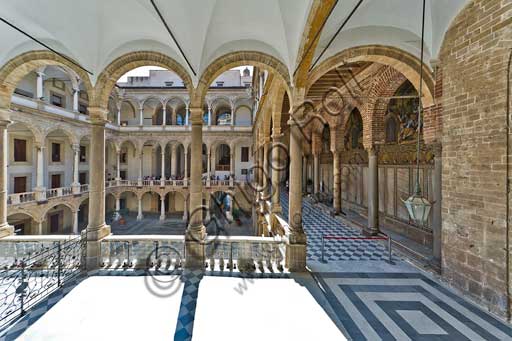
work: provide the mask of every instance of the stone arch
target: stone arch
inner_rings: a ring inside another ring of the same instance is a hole
[[[27,122],[19,120],[15,117],[13,119],[13,123],[8,126],[9,130],[9,131],[18,126],[25,128],[31,132],[33,136],[35,144],[40,144],[44,143],[45,135],[45,134],[39,127],[35,125],[30,122]]]
[[[10,216],[21,214],[25,215],[31,218],[36,222],[38,222],[42,221],[43,218],[44,220],[44,216],[39,215],[38,216],[34,210],[27,209],[25,210],[13,210],[9,209],[7,216],[7,220]]]
[[[26,74],[40,67],[50,65],[60,66],[72,70],[79,76],[90,100],[93,94],[93,88],[88,73],[70,61],[52,52],[47,50],[39,50],[37,51],[31,51],[23,53],[9,60],[0,70],[0,108],[10,109],[11,97],[17,85]]]
[[[65,201],[57,201],[59,202],[52,203],[42,211],[41,218],[44,219],[45,219],[48,212],[52,209],[58,206],[65,206],[70,209],[71,212],[76,212],[78,209],[79,208],[70,203]]]
[[[94,100],[90,105],[105,108],[110,94],[115,84],[120,77],[127,72],[137,67],[151,65],[159,66],[175,72],[182,80],[190,95],[192,95],[193,89],[193,85],[191,77],[181,64],[170,57],[161,53],[152,51],[139,51],[128,53],[117,58],[110,63],[100,74],[96,83]]]
[[[290,93],[291,83],[290,77],[287,66],[276,58],[265,53],[253,51],[240,51],[226,54],[218,58],[208,65],[202,74],[195,91],[194,96],[191,101],[191,107],[198,108],[202,108],[204,104],[206,95],[213,80],[227,70],[240,65],[253,65],[269,71],[281,79],[286,86],[288,92]]]
[[[385,97],[393,96],[401,85],[408,80],[404,75],[392,67],[385,67],[380,73],[378,77],[373,81],[371,86],[367,93],[367,100],[363,107],[361,114],[363,119],[363,144],[367,150],[375,143],[383,142],[385,138],[384,133],[384,119],[390,99]]]
[[[46,129],[44,133],[43,140],[46,140],[48,136],[49,135],[54,132],[58,131],[62,131],[70,141],[71,144],[78,144],[82,138],[76,134],[66,126],[61,124],[57,124],[57,125],[50,126],[50,127]]]
[[[330,70],[344,64],[363,61],[368,62],[373,62],[392,67],[407,78],[414,86],[418,91],[420,80],[420,71],[421,65],[419,60],[411,54],[395,47],[375,45],[366,45],[352,48],[342,51],[331,57],[326,59],[312,70],[309,74],[309,80],[307,88],[313,85],[319,78]],[[435,104],[434,96],[435,80],[432,72],[425,63],[423,66],[423,107],[427,108]]]

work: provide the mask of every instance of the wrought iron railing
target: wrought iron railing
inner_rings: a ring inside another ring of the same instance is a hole
[[[12,249],[16,250],[10,263],[3,262],[0,272],[0,330],[8,325],[18,318],[24,315],[26,311],[41,301],[68,281],[78,276],[83,268],[85,256],[85,239],[78,238],[58,240],[38,244],[27,249],[20,250],[19,246],[27,241],[0,241],[0,248],[8,247],[7,242],[15,245]],[[19,253],[24,256],[18,258]]]

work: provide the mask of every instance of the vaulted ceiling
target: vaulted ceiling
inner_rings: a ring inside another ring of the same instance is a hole
[[[150,50],[161,52],[172,57],[182,64],[196,82],[204,69],[216,58],[229,52],[247,50],[264,52],[277,58],[285,64],[291,75],[297,63],[297,57],[306,23],[313,0],[154,0],[181,47],[197,77],[193,76],[177,45],[173,42],[149,0],[0,0],[0,16],[60,52],[74,59],[94,74],[90,77],[94,83],[97,76],[114,58],[131,51]],[[421,0],[365,0],[346,26],[323,56],[322,60],[344,49],[356,46],[371,44],[389,45],[400,48],[418,56],[420,44]],[[427,0],[427,16],[425,42],[427,60],[437,56],[446,30],[454,17],[468,0],[453,0],[445,1]],[[0,23],[0,66],[17,54],[43,48],[4,23]],[[340,0],[325,25],[316,52],[317,57],[356,4],[358,0]]]

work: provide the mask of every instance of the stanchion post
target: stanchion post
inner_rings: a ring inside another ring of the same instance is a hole
[[[325,262],[324,257],[324,243],[325,245],[324,235],[322,235],[322,239],[321,252],[321,258],[322,262]]]
[[[389,262],[391,265],[392,261],[392,241],[390,236],[388,236],[388,250]]]

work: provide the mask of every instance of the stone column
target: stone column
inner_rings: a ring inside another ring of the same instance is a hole
[[[176,178],[177,174],[177,145],[175,144],[173,144],[171,148],[172,157],[171,162],[171,176],[172,178]]]
[[[167,118],[166,106],[163,106],[163,117],[162,126],[166,126],[166,116]]]
[[[71,185],[73,194],[78,194],[80,193],[79,172],[79,163],[80,145],[78,144],[73,144],[72,147],[74,154],[73,175],[73,182]]]
[[[185,198],[184,205],[184,211],[182,220],[186,222],[188,217],[188,202],[187,198]]]
[[[187,181],[188,181],[188,148],[185,148],[184,157],[184,180]],[[202,168],[202,163],[201,166]]]
[[[73,89],[73,110],[74,112],[78,112],[79,110],[79,89]]]
[[[163,194],[160,198],[161,204],[161,208],[160,206],[161,211],[160,220],[165,220],[166,216],[165,209],[165,197]]]
[[[280,189],[281,171],[285,166],[284,160],[281,160],[282,155],[281,150],[284,146],[281,143],[281,139],[283,135],[274,126],[274,131],[272,137],[273,148],[272,149],[271,175],[272,181],[272,190],[271,203],[272,213],[277,214],[282,213],[282,208],[280,202]]]
[[[119,107],[117,114],[117,123],[120,127],[121,125],[121,107]]]
[[[139,121],[139,125],[142,126],[144,125],[144,116],[143,107],[140,107],[140,109],[139,116],[140,114]]]
[[[142,186],[143,172],[143,152],[142,148],[143,148],[141,145],[141,149],[139,155],[139,171],[138,182],[138,186],[140,187]]]
[[[264,154],[264,147],[260,146],[258,153],[258,160],[259,158],[258,165],[258,174],[258,189],[259,193],[258,193],[260,201],[263,197],[264,187],[265,175]]]
[[[433,241],[433,261],[439,268],[441,264],[441,243],[442,233],[441,235],[442,227],[442,149],[440,144],[434,146],[434,161],[433,184],[433,206],[432,219]]]
[[[98,267],[100,262],[100,243],[102,238],[110,234],[110,226],[106,225],[105,220],[105,127],[107,114],[107,110],[99,108],[89,107],[90,118],[91,122],[91,141],[90,148],[91,152],[90,163],[90,173],[91,171],[89,190],[89,212],[88,225],[86,230],[87,242],[87,269],[94,269]]]
[[[235,155],[234,146],[233,146],[230,151],[230,186],[232,187],[234,186],[235,174]]]
[[[292,271],[305,271],[306,263],[306,236],[302,224],[302,157],[303,153],[301,128],[298,124],[303,118],[303,112],[302,105],[305,89],[295,89],[293,103],[297,103],[296,104],[290,114],[290,118],[289,122],[290,128],[290,171],[289,194],[289,212],[288,217],[290,228],[290,233],[289,240],[286,251],[286,259],[288,268]]]
[[[337,215],[341,213],[341,180],[340,157],[340,152],[334,149],[333,154],[333,205],[334,213]]]
[[[160,184],[163,188],[165,185],[165,146],[164,146],[162,147],[161,148],[161,177]]]
[[[208,146],[207,153],[207,184],[208,188],[210,186],[211,168],[211,151],[209,147]],[[201,163],[201,168],[202,166],[202,161]],[[201,170],[201,175],[202,173],[202,168]],[[201,154],[202,156],[202,153]]]
[[[116,164],[117,167],[116,172],[116,180],[119,182],[121,179],[121,174],[120,176],[121,168],[121,150],[116,150],[116,159],[117,157]],[[119,186],[119,183],[118,184]]]
[[[46,200],[46,189],[44,185],[44,146],[41,144],[36,144],[37,163],[36,176],[36,188],[34,189],[36,193],[36,199],[39,203]]]
[[[77,235],[78,233],[79,235],[78,224],[78,214],[79,210],[77,210],[71,213],[73,213],[73,234]]]
[[[40,222],[36,222],[38,221],[34,222],[37,224],[37,231],[36,231],[38,235],[42,235],[43,233],[43,225],[42,227],[43,222],[42,221]]]
[[[319,192],[320,190],[320,182],[319,180],[320,176],[319,172],[320,170],[319,159],[319,155],[315,153],[313,155],[314,160],[313,179],[314,177],[313,183],[314,181],[314,192],[315,194]]]
[[[305,194],[307,191],[307,155],[303,155],[302,160],[302,189]]]
[[[7,126],[12,122],[8,119],[9,113],[7,110],[0,112],[0,238],[3,237],[14,234],[14,227],[9,225],[7,221],[7,200],[8,196],[7,189],[7,176],[8,152],[7,143],[8,139]],[[2,118],[3,115],[5,119]]]
[[[189,223],[186,234],[186,249],[187,253],[186,262],[186,267],[204,269],[204,245],[202,242],[206,236],[206,232],[203,221],[202,188],[202,179],[201,181],[202,169],[202,108],[192,108],[191,111],[191,167],[190,186],[189,205],[190,216]]]
[[[189,109],[187,106],[186,110],[185,119],[185,126],[189,126]]]
[[[44,96],[44,81],[43,77],[46,75],[42,72],[37,72],[36,89],[36,97],[38,100],[42,100]]]
[[[367,228],[362,231],[368,235],[377,235],[379,232],[379,205],[378,182],[378,167],[377,150],[375,146],[374,146],[368,150],[368,192],[367,196],[368,204],[368,224]]]
[[[119,212],[121,208],[120,201],[120,197],[116,197],[116,201],[115,206],[116,212],[120,213]]]
[[[233,127],[235,125],[235,121],[234,108],[231,108],[231,121],[230,123],[232,124],[229,124]]]
[[[142,206],[142,196],[138,197],[138,211],[137,220],[139,221],[143,219]]]
[[[211,218],[210,210],[211,206],[211,197],[209,193],[207,193],[205,201],[206,203],[206,208],[205,206],[206,212],[205,220],[208,222]]]
[[[211,109],[209,105],[208,108],[208,126],[211,126]]]
[[[263,171],[264,169],[263,176],[263,192],[264,200],[268,200],[269,198],[269,186],[271,182],[269,171],[269,151],[270,141],[266,140],[265,141],[263,147]]]

